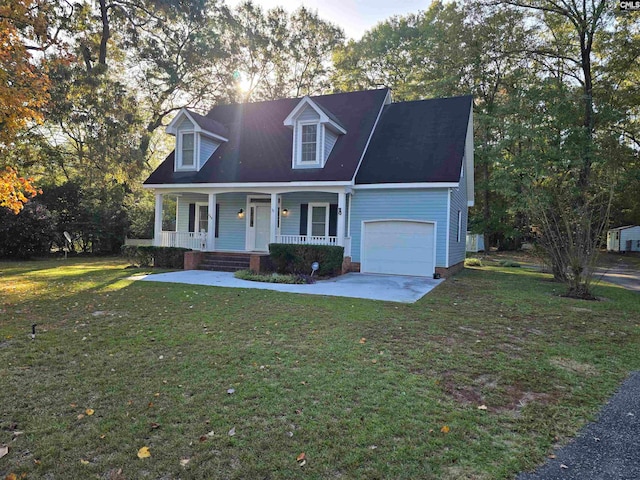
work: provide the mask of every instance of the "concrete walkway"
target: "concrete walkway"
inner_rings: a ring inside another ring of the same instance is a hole
[[[443,281],[425,277],[420,277],[350,273],[327,280],[320,280],[314,284],[296,285],[254,282],[235,278],[233,273],[196,270],[187,270],[175,272],[129,277],[135,280],[176,283],[234,288],[273,290],[283,292],[358,298],[406,303],[413,303],[417,301]]]
[[[516,480],[640,480],[640,372],[634,372],[622,385],[619,390],[602,410],[597,421],[586,426],[575,440],[568,445],[556,452],[556,458],[550,460],[533,473],[523,473]]]

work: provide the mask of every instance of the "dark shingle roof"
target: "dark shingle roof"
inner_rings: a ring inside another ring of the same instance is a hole
[[[174,154],[169,155],[144,183],[148,185],[183,183],[236,183],[310,181],[351,181],[389,89],[374,90],[310,97],[348,132],[344,135],[340,135],[324,167],[315,169],[292,169],[292,157],[293,137],[291,128],[284,126],[283,121],[302,99],[288,99],[242,104],[216,106],[204,118],[215,121],[229,131],[225,136],[230,141],[222,143],[199,172],[173,172]]]
[[[196,123],[204,130],[222,137],[227,138],[229,133],[226,127],[215,120],[201,115],[197,113],[192,111],[188,111],[191,116]]]
[[[386,105],[356,177],[355,184],[434,182],[459,182],[465,145],[466,135],[472,100],[472,96],[397,103]]]

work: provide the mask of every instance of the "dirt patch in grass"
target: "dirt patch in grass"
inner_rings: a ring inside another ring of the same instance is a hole
[[[565,370],[582,375],[589,376],[594,376],[598,374],[598,369],[594,366],[590,364],[584,363],[579,362],[569,358],[557,357],[552,357],[549,361],[552,365]]]

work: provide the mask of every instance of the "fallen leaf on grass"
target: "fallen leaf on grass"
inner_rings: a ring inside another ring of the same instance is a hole
[[[227,391],[227,394],[231,395],[231,394],[235,393],[235,389],[231,388],[230,387]]]
[[[188,458],[184,458],[180,460],[180,464],[182,467],[186,467],[190,461],[190,459]]]
[[[84,418],[86,416],[83,414],[78,414],[77,417],[78,420],[80,420]]]
[[[297,461],[299,466],[301,467],[305,465],[306,463],[306,454],[303,452],[296,457],[296,461]]]
[[[5,476],[5,480],[17,480],[17,477],[15,473],[10,473]]]
[[[90,416],[94,414],[96,412],[93,409],[89,408],[85,410],[85,414],[88,416]]]
[[[568,465],[562,464],[560,466],[561,469],[567,469],[570,467],[566,466]]]
[[[4,457],[5,456],[8,454],[9,450],[8,446],[6,446],[2,445],[1,447],[0,445],[0,458]]]
[[[88,465],[90,462],[84,459],[80,459],[80,463],[84,465]]]
[[[450,431],[450,427],[446,425],[445,425],[439,430],[443,433],[449,433]]]
[[[150,424],[150,428],[153,429],[158,429],[160,428],[160,424],[156,423],[157,422],[153,422]]]
[[[553,459],[557,458],[556,457],[556,455],[554,454],[550,454],[548,457],[548,458]]]
[[[234,427],[230,429],[228,433],[229,436],[234,436],[236,432],[235,429],[235,427]]]
[[[142,459],[151,457],[151,455],[150,451],[148,447],[144,446],[139,449],[137,453],[138,458]]]
[[[486,410],[489,408],[485,405],[481,405],[476,408],[479,410]]]
[[[360,339],[359,342],[360,344],[364,344],[366,343],[366,339],[364,337]]]

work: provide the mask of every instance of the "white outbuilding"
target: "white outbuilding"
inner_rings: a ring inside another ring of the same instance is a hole
[[[607,250],[611,252],[629,252],[633,251],[637,252],[640,251],[640,226],[624,226],[611,229],[607,232]]]

